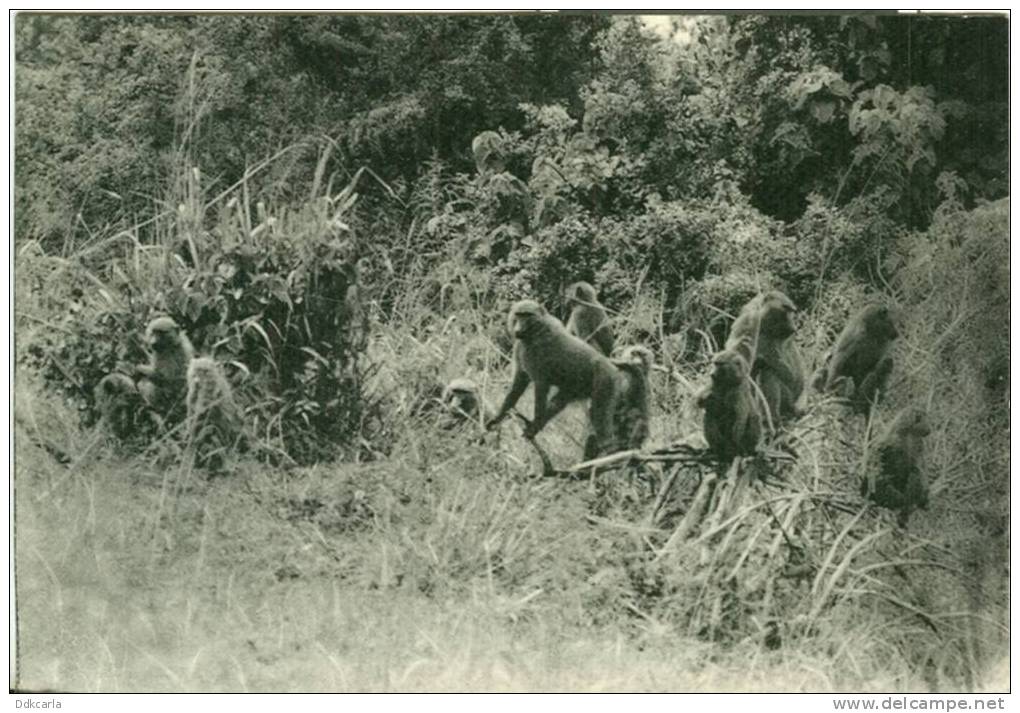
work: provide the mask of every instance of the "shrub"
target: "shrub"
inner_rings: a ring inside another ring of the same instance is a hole
[[[356,266],[360,247],[343,220],[354,204],[356,178],[335,196],[322,195],[294,208],[273,211],[260,202],[253,208],[235,196],[214,216],[201,196],[200,173],[195,169],[188,179],[193,190],[162,228],[162,242],[148,247],[133,240],[123,258],[110,259],[102,275],[88,269],[80,258],[63,264],[41,255],[23,254],[21,266],[33,279],[19,287],[32,293],[71,284],[71,311],[57,311],[50,329],[33,332],[22,353],[25,364],[37,368],[46,383],[74,399],[88,424],[96,419],[91,390],[103,375],[146,360],[139,338],[147,321],[159,314],[171,315],[189,335],[197,349],[226,361],[247,405],[247,418],[268,449],[282,452],[301,463],[337,454],[335,449],[355,447],[366,415],[361,386],[364,370],[358,359],[365,345],[367,312],[359,294]]]

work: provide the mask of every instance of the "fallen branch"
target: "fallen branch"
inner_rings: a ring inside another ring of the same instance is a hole
[[[683,443],[658,449],[651,452],[634,449],[619,452],[575,464],[566,469],[565,473],[575,473],[586,470],[619,467],[633,463],[672,463],[709,465],[717,462],[707,449]],[[762,451],[758,457],[771,461],[796,462],[796,457],[788,452],[777,450]]]
[[[680,467],[674,467],[671,471],[667,480],[658,493],[648,518],[648,526],[655,526],[659,513],[670,493],[680,472]]]

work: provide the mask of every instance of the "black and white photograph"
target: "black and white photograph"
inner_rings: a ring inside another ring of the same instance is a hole
[[[826,693],[825,711],[861,696],[969,694],[988,701],[1010,690],[1010,13],[705,11],[695,14],[574,11],[293,12],[10,12],[11,571],[10,692],[27,701],[74,693]]]

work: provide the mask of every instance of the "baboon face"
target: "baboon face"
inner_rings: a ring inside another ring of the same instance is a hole
[[[536,302],[529,300],[525,300],[516,303],[512,308],[509,315],[508,324],[509,330],[514,337],[522,341],[527,341],[535,332],[536,328],[540,327],[541,321],[546,313],[544,308]]]
[[[884,305],[872,305],[865,309],[864,319],[868,333],[876,337],[881,337],[890,340],[897,338],[899,333],[889,308]]]
[[[566,293],[568,304],[572,306],[579,304],[590,304],[596,302],[596,294],[593,286],[586,282],[581,281],[573,284],[569,286]]]
[[[797,309],[791,300],[784,294],[778,291],[774,291],[765,295],[762,300],[760,331],[767,335],[781,339],[793,335],[796,330],[794,319]]]
[[[152,349],[157,352],[162,352],[176,347],[179,343],[179,328],[175,321],[168,317],[162,317],[154,320],[147,326],[147,341]]]
[[[714,370],[711,377],[713,384],[726,387],[738,385],[748,376],[748,368],[746,363],[740,355],[731,351],[724,351],[717,354],[713,359]]]

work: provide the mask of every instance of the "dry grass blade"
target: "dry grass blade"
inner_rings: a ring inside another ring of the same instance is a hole
[[[701,517],[708,499],[713,492],[718,476],[712,472],[703,480],[696,493],[693,502],[670,537],[657,554],[653,561],[659,562],[682,541],[686,538],[688,534]]]
[[[823,589],[819,590],[816,585],[820,583],[827,568],[832,562],[837,543],[834,543],[823,565],[819,570],[812,587],[813,603],[812,608],[808,616],[808,621],[813,622],[817,617],[828,600],[836,585],[849,568],[854,557],[868,545],[888,533],[889,529],[883,529],[869,535],[858,542],[845,554],[839,564],[828,578]]]

